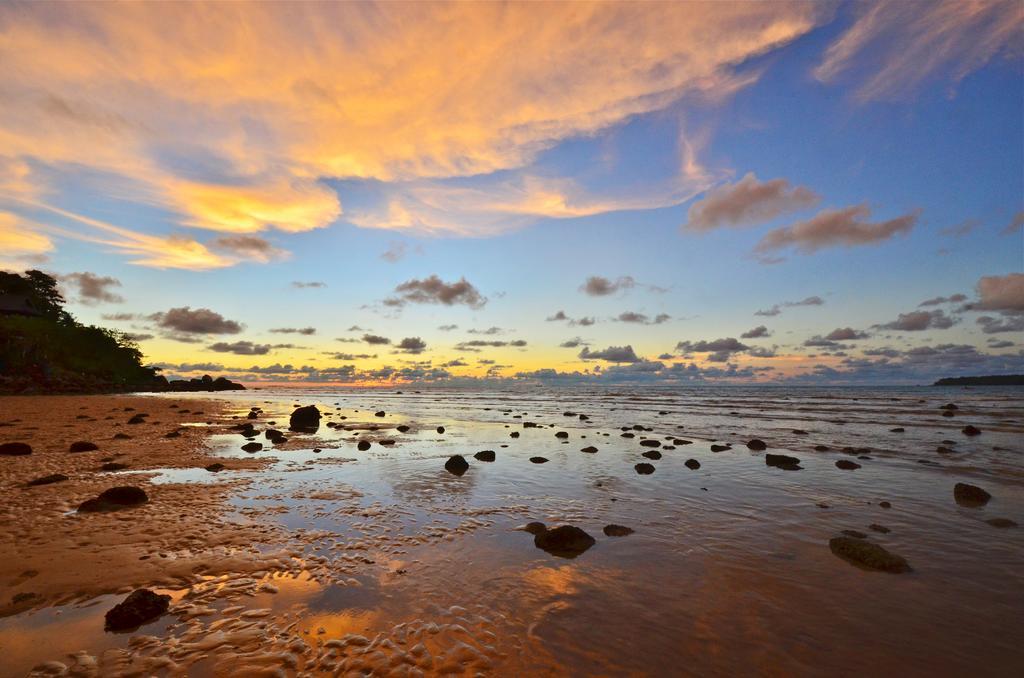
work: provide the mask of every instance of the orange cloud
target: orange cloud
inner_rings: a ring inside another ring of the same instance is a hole
[[[757,75],[735,73],[736,65],[809,32],[827,13],[815,3],[560,3],[556,4],[432,3],[197,3],[74,4],[58,12],[46,4],[0,5],[0,79],[4,84],[4,105],[0,107],[0,160],[32,159],[54,172],[86,170],[110,179],[115,196],[152,203],[180,214],[181,225],[233,233],[250,233],[270,228],[293,232],[328,226],[342,211],[336,195],[320,178],[366,178],[391,182],[460,177],[528,167],[540,152],[568,138],[592,134],[685,97],[712,99],[751,83]],[[362,220],[373,226],[420,224],[427,230],[483,235],[536,215],[574,216],[621,208],[621,201],[595,201],[553,184],[489,202],[478,195],[451,194],[443,201],[469,200],[480,218],[457,228],[400,195],[390,195],[387,215]],[[187,260],[216,264],[205,252],[177,241]],[[144,253],[137,262],[161,261]]]
[[[310,181],[278,181],[258,186],[234,186],[183,181],[173,183],[169,190],[173,200],[186,215],[186,225],[218,231],[237,233],[249,233],[261,231],[272,226],[285,232],[300,232],[328,226],[341,214],[341,207],[336,195],[332,190]]]
[[[5,212],[0,212],[0,261],[17,262],[24,259],[37,258],[53,249],[53,243],[49,238],[33,229],[29,223],[13,214]]]

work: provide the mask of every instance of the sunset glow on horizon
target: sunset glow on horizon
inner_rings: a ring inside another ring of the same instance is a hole
[[[6,3],[0,6],[0,270],[43,270],[60,278],[70,309],[80,321],[128,332],[166,376],[223,375],[246,383],[371,386],[417,383],[691,383],[704,381],[822,383],[926,383],[943,376],[1020,373],[1024,364],[1024,85],[1024,7],[1020,2],[937,2],[433,3]]]

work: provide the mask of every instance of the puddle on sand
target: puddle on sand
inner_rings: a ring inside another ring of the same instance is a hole
[[[253,392],[230,395],[242,416],[254,404],[266,410],[255,422],[264,450],[247,454],[240,434],[213,435],[214,456],[274,459],[261,471],[161,470],[152,482],[222,482],[225,477],[244,478],[228,502],[238,516],[287,527],[290,541],[253,546],[290,552],[303,568],[207,579],[184,592],[158,627],[141,629],[135,641],[102,634],[102,615],[116,597],[83,608],[37,611],[0,621],[0,640],[19,637],[16,675],[45,659],[67,662],[73,647],[94,659],[101,674],[126,669],[173,675],[347,674],[658,675],[798,674],[1004,675],[1024,659],[1013,630],[1024,612],[1024,530],[993,528],[983,520],[1003,516],[1024,524],[1021,453],[1024,413],[1020,401],[983,393],[950,395],[925,389],[840,397],[819,391],[803,394],[725,390],[700,395],[502,394],[451,392],[426,394]],[[898,575],[862,571],[831,554],[827,541],[847,528],[869,533],[871,540],[907,558],[914,572]],[[557,558],[533,547],[533,536],[516,528],[532,521],[581,526],[597,543],[576,559]],[[294,403],[317,404],[326,415],[316,436],[287,432],[286,421]],[[982,509],[959,508],[952,499],[952,486],[961,481],[984,485],[995,497]],[[799,456],[800,472],[770,467],[742,443],[754,436],[769,441],[769,452]],[[835,468],[844,446],[872,448],[854,472]],[[653,475],[637,475],[644,438],[660,441]],[[459,478],[442,468],[451,454],[464,454],[471,468]],[[955,429],[935,412],[938,403],[961,403]],[[275,447],[261,433],[272,419],[289,440]],[[627,537],[606,537],[601,529],[612,522],[636,530]],[[939,460],[934,446],[953,437],[956,458]],[[31,647],[34,639],[56,635],[69,639],[58,647]],[[968,420],[985,430],[984,441],[958,434]],[[711,453],[711,440],[733,442],[730,450]],[[494,449],[495,462],[479,462],[472,454]],[[623,439],[621,426],[651,427]],[[586,413],[588,420],[564,416],[565,410]],[[938,459],[941,466],[917,464],[919,458]],[[358,439],[372,442],[369,451],[357,450]],[[898,424],[911,435],[888,432]]]

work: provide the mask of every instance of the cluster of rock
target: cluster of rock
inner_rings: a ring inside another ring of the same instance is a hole
[[[233,382],[222,376],[215,378],[205,374],[202,378],[186,380],[175,380],[167,381],[165,378],[166,388],[153,390],[159,390],[175,392],[213,392],[237,390],[245,390],[244,386],[236,382]]]

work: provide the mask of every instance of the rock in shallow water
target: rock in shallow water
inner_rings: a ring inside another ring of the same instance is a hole
[[[244,451],[252,453],[263,450],[263,444],[256,442],[251,442],[242,446],[241,449]]]
[[[134,630],[143,624],[156,619],[165,613],[169,606],[171,596],[157,594],[147,589],[138,589],[129,594],[126,599],[107,612],[105,616],[105,630],[117,632]]]
[[[689,459],[684,462],[686,467],[692,470],[696,470],[701,468],[701,464],[695,459]]]
[[[1005,518],[997,518],[999,517],[986,520],[985,522],[991,526],[999,528],[1008,528],[1017,527],[1017,523],[1015,521]]]
[[[747,443],[747,447],[752,450],[757,451],[762,451],[768,448],[767,447],[766,443],[762,440],[756,438],[751,440]]]
[[[653,474],[655,470],[654,466],[648,463],[639,463],[634,466],[636,472],[642,475]]]
[[[769,453],[765,455],[765,465],[780,468],[786,470],[799,470],[802,468],[799,465],[800,461],[798,458],[786,455]]]
[[[991,494],[985,490],[979,487],[965,483],[957,483],[954,488],[954,497],[957,504],[962,506],[973,507],[978,507],[987,503],[991,498]]]
[[[148,502],[148,496],[141,488],[130,486],[121,486],[108,489],[95,498],[87,500],[78,507],[77,512],[100,512],[113,511],[143,504]]]
[[[981,434],[981,430],[972,425],[968,425],[963,428],[962,431],[963,434],[969,436],[976,436]]]
[[[855,470],[861,468],[861,465],[849,460],[842,459],[836,461],[835,464],[836,467],[842,470]]]
[[[318,428],[321,417],[320,411],[314,405],[296,408],[290,416],[290,430],[299,431],[315,432]]]
[[[494,451],[490,450],[484,450],[474,454],[474,458],[480,461],[487,462],[492,462],[496,460],[496,455]]]
[[[444,466],[447,471],[457,476],[462,476],[469,468],[469,464],[462,455],[452,455],[446,462]]]
[[[582,448],[581,451],[587,453],[597,453],[599,449],[593,446],[587,446],[589,447]]]
[[[649,459],[656,460],[661,459],[662,455],[660,451],[654,450],[649,450],[642,453],[642,456]]]
[[[606,536],[613,537],[618,537],[627,536],[634,533],[634,529],[616,524],[609,524],[604,527],[603,531]]]
[[[565,525],[538,533],[533,537],[535,546],[552,555],[564,558],[574,558],[582,554],[596,543],[594,538],[581,529],[574,526]]]
[[[846,536],[832,538],[829,542],[830,550],[837,556],[853,564],[869,570],[897,573],[910,571],[910,566],[904,558],[892,553],[881,546],[863,539]]]
[[[540,456],[529,457],[529,461],[535,464],[543,464],[548,462],[548,459]]]

